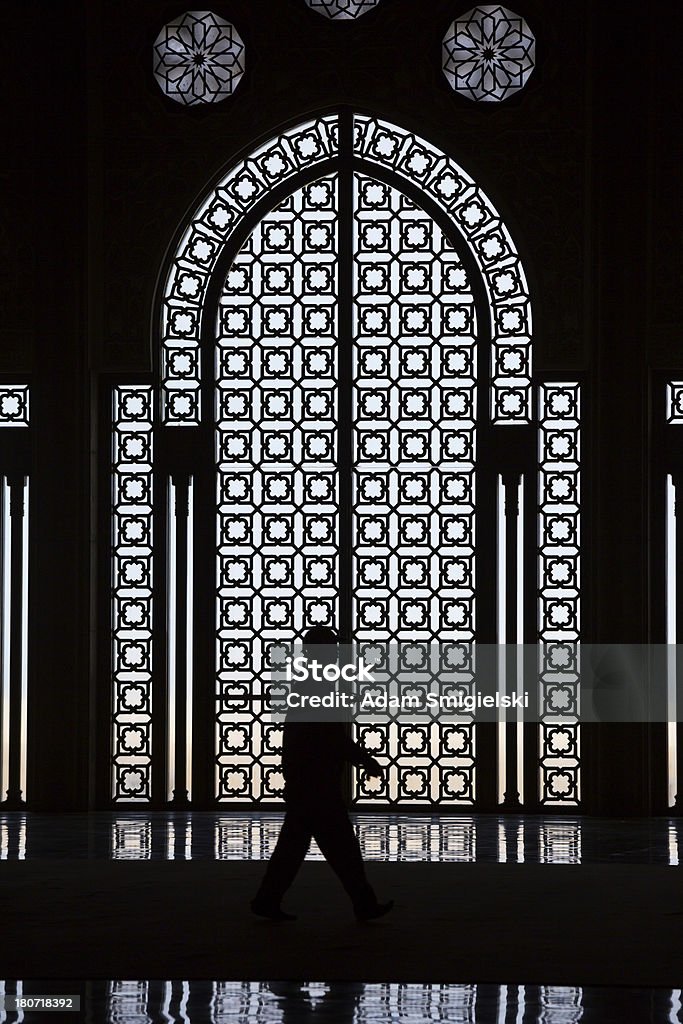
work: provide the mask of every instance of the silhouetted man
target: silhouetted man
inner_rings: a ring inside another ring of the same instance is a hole
[[[363,747],[348,736],[343,722],[298,720],[289,712],[283,728],[282,768],[285,782],[284,795],[286,812],[280,834],[261,885],[251,905],[253,913],[276,920],[293,920],[294,916],[282,911],[280,903],[304,860],[313,837],[322,853],[341,881],[352,902],[357,919],[368,920],[382,916],[392,908],[393,902],[380,904],[367,880],[359,844],[345,806],[341,790],[342,769],[346,761],[363,768],[372,776],[382,776],[382,767]],[[333,629],[317,627],[308,631],[304,638],[304,650],[308,657],[325,664],[337,663],[339,638]]]

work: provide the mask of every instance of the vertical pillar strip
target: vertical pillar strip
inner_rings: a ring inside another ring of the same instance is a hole
[[[676,665],[676,558],[677,554],[676,535],[676,489],[672,476],[668,473],[665,480],[665,579],[666,601],[665,642],[667,646],[667,755],[667,807],[673,807],[676,803],[678,788],[678,754],[676,682],[677,678]]]
[[[175,573],[171,582],[175,589],[174,599],[175,615],[175,678],[173,715],[175,724],[174,761],[174,782],[172,807],[189,807],[187,775],[188,724],[187,717],[187,674],[188,652],[191,646],[188,642],[188,529],[189,475],[183,471],[172,474],[174,497],[173,514],[175,518]]]
[[[342,637],[349,643],[353,628],[353,426],[353,315],[354,285],[353,278],[354,238],[353,117],[351,110],[343,110],[339,118],[339,147],[340,167],[339,171],[338,250],[338,387],[337,391],[338,411],[337,461],[338,471],[339,545],[339,630]]]
[[[8,769],[8,783],[6,805],[10,809],[23,807],[25,803],[22,788],[22,763],[24,759],[22,744],[22,694],[25,675],[23,645],[24,636],[23,619],[24,604],[23,595],[24,500],[26,480],[22,473],[8,477],[10,526],[9,535],[10,598],[9,619],[9,720],[8,739],[9,746]]]
[[[506,569],[507,565],[506,550],[507,533],[505,527],[505,490],[502,475],[496,474],[496,629],[498,690],[505,689],[505,674],[506,668],[504,652],[504,646],[506,639]],[[506,751],[507,736],[505,722],[499,717],[496,728],[497,804],[503,804],[506,787],[506,768],[507,764]]]
[[[29,410],[30,388],[28,384],[0,383],[0,801],[6,809],[19,809],[25,807],[26,787],[28,656],[28,489],[30,457],[30,419]]]
[[[525,505],[525,476],[523,473],[519,480],[517,507],[518,506],[516,543],[516,580],[517,594],[515,632],[516,677],[518,689],[520,681],[524,679],[524,646],[525,592],[524,565]],[[523,806],[525,797],[524,782],[524,716],[523,709],[517,709],[517,721],[515,725],[517,758],[516,759],[516,772],[518,804]]]
[[[683,766],[677,752],[683,747],[683,724],[680,720],[677,696],[683,669],[678,656],[678,641],[683,635],[683,567],[681,567],[681,556],[683,552],[683,473],[675,472],[672,477],[673,489],[671,540],[672,544],[670,572],[673,576],[670,593],[672,598],[671,618],[667,617],[667,626],[671,622],[671,639],[666,641],[676,645],[673,649],[672,710],[671,725],[667,727],[669,763],[673,778],[673,805],[678,811],[683,803],[683,783],[682,772]]]
[[[338,574],[339,587],[338,624],[339,633],[345,643],[351,643],[354,628],[353,533],[353,476],[354,454],[353,450],[354,358],[354,172],[353,168],[354,140],[353,112],[346,108],[339,116],[338,234],[338,286],[337,299],[338,321],[337,358],[338,385],[337,390],[337,436],[339,561]],[[345,800],[350,803],[353,790],[353,769],[346,763],[341,784]],[[351,735],[351,728],[349,724],[346,731]]]
[[[9,621],[10,596],[9,585],[10,581],[8,551],[10,531],[9,514],[9,498],[6,478],[0,474],[0,803],[5,799],[9,782]]]
[[[518,527],[520,475],[517,471],[503,474],[505,510],[505,587],[504,591],[505,609],[505,682],[508,692],[517,687],[517,659],[516,652],[518,621]],[[505,728],[506,737],[505,750],[505,771],[506,785],[504,795],[504,806],[511,809],[519,807],[518,777],[517,773],[518,759],[517,741],[518,731],[516,722],[507,722]]]

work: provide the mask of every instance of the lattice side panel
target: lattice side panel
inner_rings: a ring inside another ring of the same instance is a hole
[[[580,536],[581,514],[580,471],[580,385],[576,383],[547,383],[539,387],[539,617],[541,720],[539,741],[540,755],[540,800],[547,805],[576,805],[580,799],[580,705],[579,676],[580,670],[578,641],[580,636]]]
[[[112,736],[113,764],[112,795],[115,801],[147,801],[151,798],[152,686],[152,524],[153,390],[151,386],[120,386],[113,389],[112,511],[112,645],[113,691]]]

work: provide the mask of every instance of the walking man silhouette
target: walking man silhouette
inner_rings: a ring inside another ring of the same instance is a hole
[[[294,920],[295,916],[282,911],[280,903],[304,860],[312,838],[316,841],[323,855],[337,875],[350,898],[357,918],[362,921],[377,918],[391,911],[394,902],[380,903],[367,880],[360,847],[345,806],[341,789],[342,768],[346,761],[363,768],[372,776],[382,776],[382,767],[363,747],[349,737],[342,721],[296,721],[289,712],[283,727],[282,768],[285,782],[284,795],[286,811],[280,834],[260,887],[250,906],[255,914],[276,920]],[[326,664],[337,663],[339,638],[336,632],[328,627],[314,627],[304,635],[304,651],[308,658]]]

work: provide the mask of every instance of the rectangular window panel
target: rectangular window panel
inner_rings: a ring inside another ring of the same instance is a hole
[[[432,218],[400,192],[383,183],[360,175],[355,180],[353,411],[353,562],[354,636],[358,641],[472,643],[475,629],[475,595],[476,317],[473,297],[461,259]],[[381,781],[360,774],[356,796],[359,801],[470,804],[474,801],[474,728],[468,715],[445,723],[426,717],[409,724],[360,720],[359,737],[388,767]],[[472,674],[464,672],[459,682],[466,688],[472,684]]]
[[[280,763],[281,727],[264,716],[265,690],[278,643],[297,639],[312,625],[336,625],[338,612],[337,347],[337,179],[326,177],[301,188],[262,220],[246,242],[228,272],[220,302],[217,347],[217,634],[217,798],[245,802],[279,799],[283,785]]]
[[[540,771],[540,800],[547,805],[576,805],[580,798],[579,755],[579,724],[580,702],[579,686],[580,590],[580,536],[581,514],[580,471],[580,384],[574,383],[543,383],[539,389],[539,642],[542,646],[540,665],[541,680]]]
[[[125,385],[113,388],[112,501],[113,513],[112,554],[112,661],[113,681],[112,738],[113,760],[112,795],[115,801],[146,802],[151,798],[152,684],[152,603],[153,591],[152,544],[153,480],[152,476],[153,438],[152,386]]]

